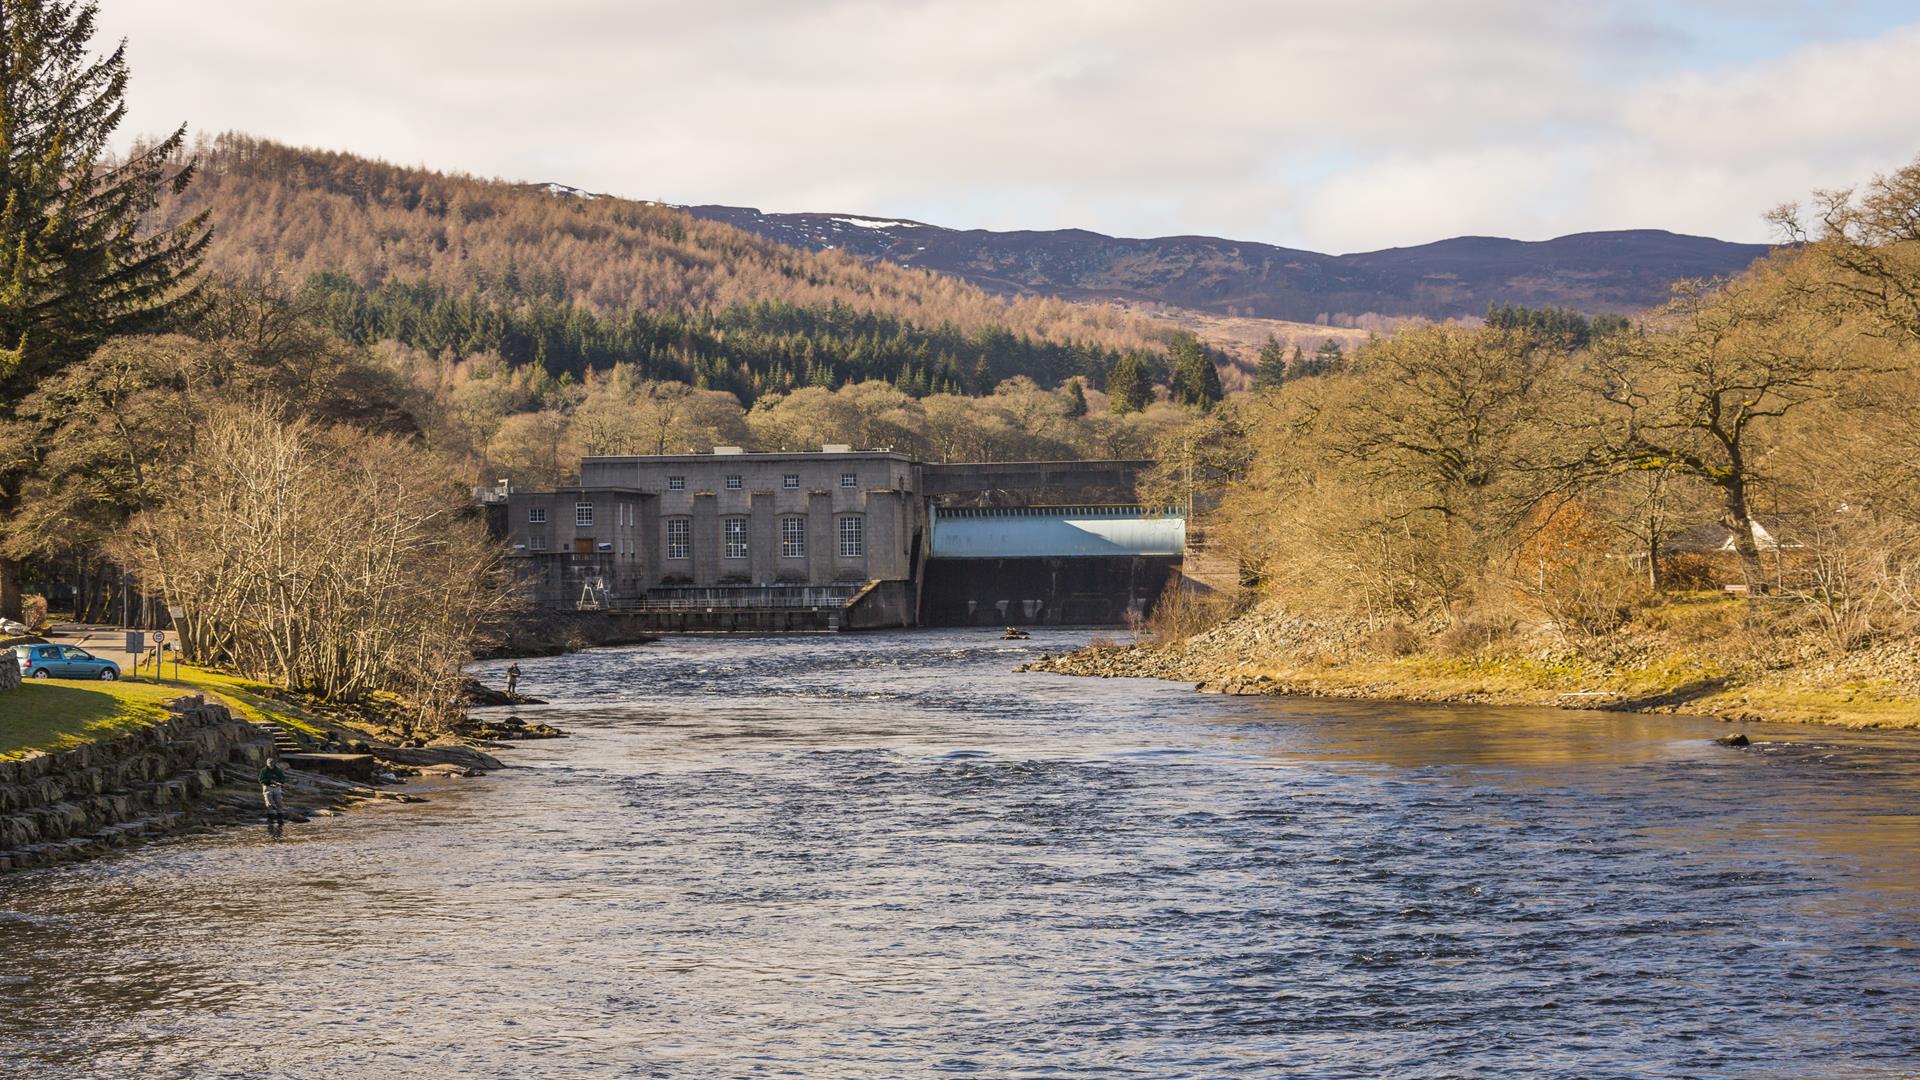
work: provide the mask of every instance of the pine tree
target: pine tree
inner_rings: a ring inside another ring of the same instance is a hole
[[[1206,408],[1221,398],[1223,393],[1217,370],[1207,349],[1192,335],[1183,333],[1176,337],[1169,349],[1169,365],[1171,369],[1170,393],[1173,399],[1185,404],[1196,405]]]
[[[179,194],[192,177],[192,164],[166,175],[184,143],[185,127],[116,161],[108,142],[125,117],[124,98],[128,77],[124,43],[102,58],[88,52],[96,21],[96,4],[69,0],[0,0],[0,417],[9,417],[39,380],[83,359],[112,336],[159,331],[180,315],[197,294],[195,276],[209,237],[205,212],[173,228],[142,237],[139,224],[168,187]],[[17,508],[21,482],[33,462],[16,460],[0,467],[0,511],[10,518]],[[20,616],[17,562],[0,558],[0,616]]]
[[[107,143],[124,118],[127,69],[123,44],[102,59],[89,55],[88,44],[95,30],[96,4],[40,0],[0,0],[0,223],[0,407],[8,412],[38,379],[86,356],[111,336],[155,331],[167,325],[196,294],[193,278],[209,236],[204,215],[142,239],[138,225],[168,186],[181,191],[193,175],[191,164],[166,176],[185,140],[185,128],[114,163]]]
[[[1068,382],[1066,389],[1066,415],[1070,418],[1078,419],[1085,416],[1088,411],[1088,403],[1080,379],[1074,378]]]
[[[1267,389],[1279,386],[1287,380],[1289,367],[1286,350],[1275,337],[1270,335],[1260,352],[1254,382],[1256,390]],[[1297,355],[1298,349],[1297,345],[1294,351]]]
[[[1144,408],[1150,397],[1152,388],[1143,357],[1137,351],[1128,351],[1118,358],[1109,372],[1107,386],[1111,412],[1115,414],[1127,414]]]

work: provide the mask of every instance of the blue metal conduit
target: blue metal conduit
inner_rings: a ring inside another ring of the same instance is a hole
[[[1186,517],[1178,510],[1159,511],[1137,506],[1079,506],[1071,507],[971,508],[930,508],[932,559],[1036,558],[1114,556],[1180,556],[1184,553]]]

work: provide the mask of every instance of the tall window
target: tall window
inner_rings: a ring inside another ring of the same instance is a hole
[[[684,517],[668,518],[666,525],[667,548],[666,557],[670,559],[690,559],[690,519]]]
[[[784,489],[791,490],[799,489],[800,483],[800,478],[799,474],[783,474],[782,485]]]
[[[864,557],[864,517],[856,515],[849,515],[838,518],[838,549],[840,557],[845,558]]]
[[[741,490],[743,486],[743,479],[741,475],[737,474],[730,474],[725,477],[725,488],[728,490]]]
[[[587,502],[576,503],[576,526],[590,526],[594,524],[594,504]]]
[[[807,518],[791,516],[780,518],[781,548],[782,558],[803,558],[807,557],[806,534]]]
[[[684,475],[674,475],[668,477],[668,489],[674,491],[680,491],[685,490],[686,482]]]
[[[528,511],[528,522],[531,524],[543,524],[547,522],[547,509],[544,507],[530,507]]]
[[[841,473],[840,482],[840,487],[845,488],[853,488],[857,486],[857,474],[850,472]]]
[[[723,537],[726,559],[744,559],[748,557],[747,519],[739,517],[723,518]]]

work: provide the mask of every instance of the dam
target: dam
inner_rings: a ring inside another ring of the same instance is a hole
[[[497,490],[484,497],[492,529],[508,546],[510,565],[548,610],[599,611],[656,630],[824,630],[977,625],[1118,625],[1145,614],[1179,573],[1187,542],[1184,513],[1136,504],[1134,486],[1150,462],[1139,460],[926,463],[892,450],[826,445],[816,452],[756,453],[725,446],[703,454],[606,456],[582,458],[578,483],[544,491]]]

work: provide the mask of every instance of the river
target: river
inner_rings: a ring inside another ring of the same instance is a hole
[[[1752,749],[1713,746],[1726,726],[1682,718],[1204,696],[1181,684],[1008,673],[1020,661],[1085,637],[1047,630],[1014,644],[975,630],[861,636],[700,637],[523,662],[527,689],[553,703],[519,711],[576,733],[505,752],[515,770],[417,787],[431,802],[366,808],[269,837],[263,829],[191,835],[89,863],[0,877],[0,1077],[732,1077],[737,1076],[1914,1077],[1920,1063],[1920,737],[1750,725]]]

